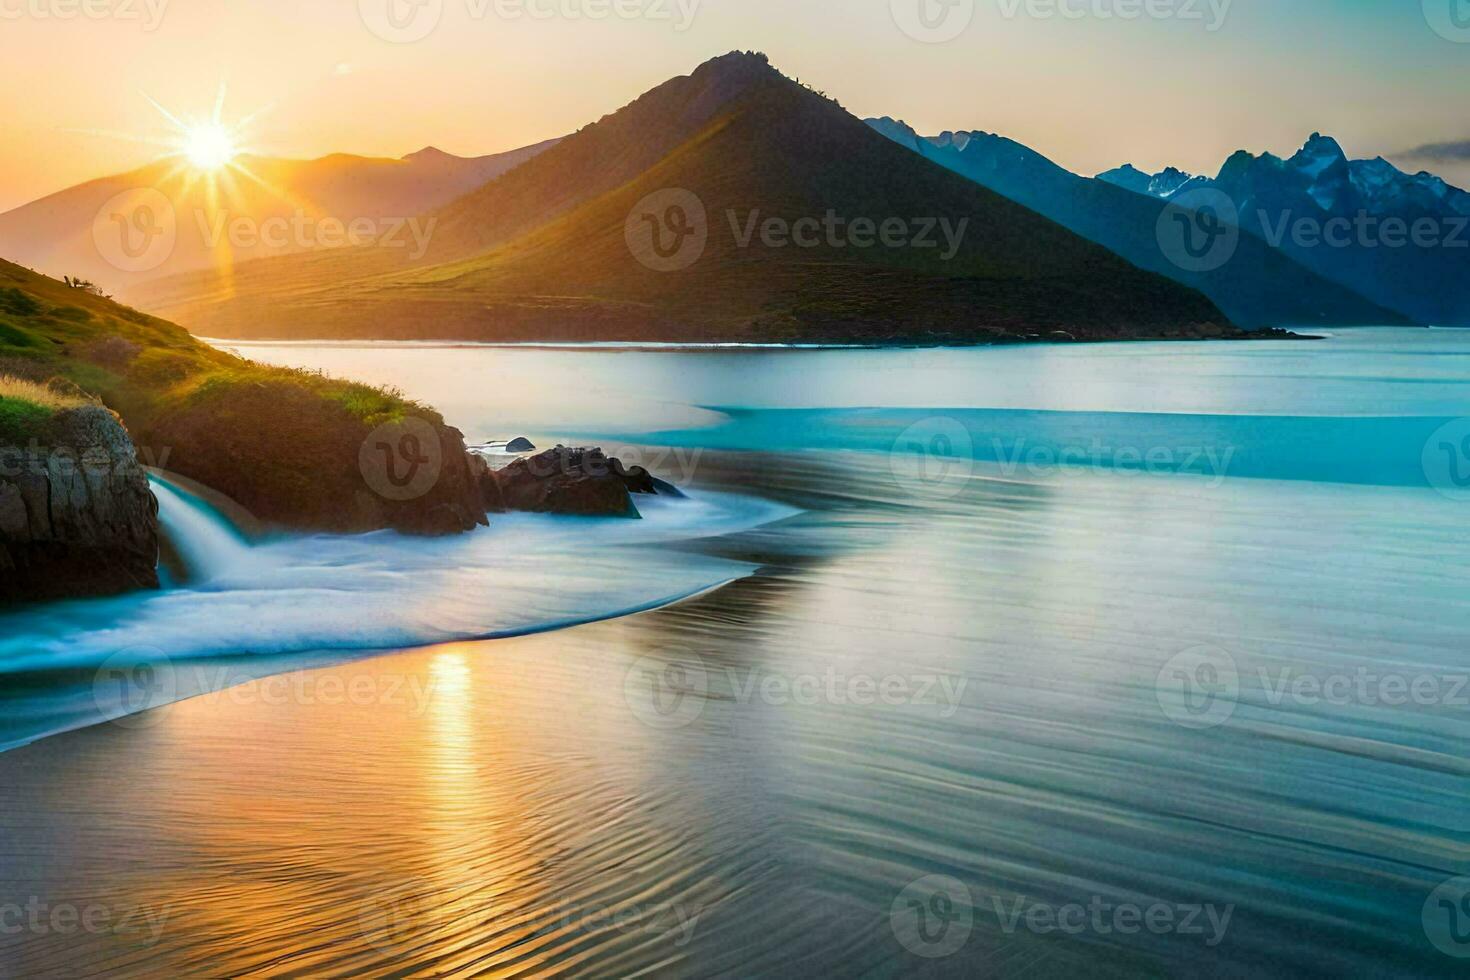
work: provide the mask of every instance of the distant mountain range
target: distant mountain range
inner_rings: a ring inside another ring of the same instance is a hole
[[[1084,178],[1062,168],[1039,153],[1005,137],[982,132],[946,132],[936,137],[921,137],[903,122],[887,118],[868,120],[868,124],[888,138],[918,154],[1030,208],[1137,265],[1203,292],[1235,322],[1244,325],[1322,326],[1405,322],[1404,317],[1307,269],[1284,254],[1249,236],[1241,236],[1230,259],[1212,269],[1189,268],[1160,233],[1161,219],[1167,220],[1168,202],[1129,192],[1109,182]],[[1162,186],[1176,178],[1163,173],[1154,179]]]
[[[1349,161],[1335,141],[1317,134],[1291,159],[1237,152],[1213,179],[1170,168],[1151,175],[1128,165],[1090,179],[1068,171],[1026,146],[979,130],[924,137],[891,118],[859,121],[831,99],[777,72],[761,54],[731,53],[670,80],[571,136],[495,156],[462,159],[430,148],[397,161],[338,155],[307,162],[245,157],[215,188],[170,161],[78,186],[0,216],[0,254],[49,274],[83,277],[141,308],[214,336],[570,340],[909,340],[937,342],[1067,335],[1081,339],[1233,335],[1236,327],[1425,323],[1470,325],[1470,247],[1455,248],[1457,234],[1470,246],[1470,196],[1426,172],[1410,176],[1384,161]],[[157,210],[169,210],[174,226],[158,261],[119,254],[108,241],[155,231]],[[354,221],[398,237],[342,237]],[[259,232],[295,219],[306,228],[269,240]],[[1229,245],[1200,260],[1194,235]],[[1400,221],[1409,240],[1394,248],[1381,241]],[[1322,240],[1345,226],[1350,238]],[[138,191],[161,195],[138,206]],[[1437,240],[1413,242],[1414,228]]]
[[[558,143],[553,140],[501,154],[471,158],[455,156],[430,147],[396,160],[339,154],[307,161],[245,155],[219,174],[214,185],[171,160],[160,161],[134,171],[86,182],[0,215],[0,255],[53,277],[70,276],[90,280],[113,292],[146,280],[190,270],[233,265],[256,258],[333,245],[346,237],[346,228],[355,220],[386,234],[394,221],[418,217],[480,186]],[[169,247],[130,263],[97,244],[93,229],[100,223],[105,235],[110,215],[101,212],[110,201],[127,211],[127,203],[155,190],[173,211],[167,220],[173,236]]]
[[[1470,326],[1470,195],[1428,172],[1407,174],[1381,157],[1370,160],[1350,160],[1336,140],[1316,133],[1290,158],[1241,151],[1229,157],[1216,177],[1192,176],[1173,167],[1152,175],[1127,165],[1100,175],[1097,179],[1161,201],[1200,200],[1202,193],[1215,192],[1228,199],[1241,227],[1312,270],[1422,324]]]
[[[129,300],[212,336],[523,339],[960,341],[1050,336],[1054,330],[1085,339],[1229,335],[1235,328],[1202,294],[1144,270],[1000,195],[892,144],[826,97],[778,73],[762,55],[732,53],[662,85],[434,214],[433,243],[418,262],[372,246],[281,257],[150,283],[128,294]]]

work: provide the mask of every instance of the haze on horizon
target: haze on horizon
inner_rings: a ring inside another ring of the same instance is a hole
[[[1432,25],[1434,0],[1393,4],[1365,0],[957,0],[961,31],[943,44],[920,41],[898,26],[909,0],[424,0],[397,12],[434,17],[421,40],[384,40],[386,0],[335,0],[314,7],[287,0],[0,0],[0,86],[10,95],[0,118],[7,136],[0,150],[0,212],[91,178],[131,169],[156,157],[169,127],[144,94],[179,115],[206,116],[222,79],[228,83],[227,121],[261,110],[246,149],[271,156],[314,157],[336,152],[396,157],[430,144],[466,156],[502,151],[573,131],[622,106],[647,89],[729,49],[762,49],[779,69],[832,95],[858,116],[900,116],[924,134],[960,128],[997,132],[1032,146],[1070,169],[1090,174],[1127,162],[1152,170],[1169,164],[1212,174],[1236,148],[1290,154],[1313,130],[1335,135],[1352,157],[1387,156],[1409,169],[1428,168],[1463,186],[1470,183],[1470,163],[1428,163],[1402,156],[1412,146],[1470,140],[1461,107],[1470,60],[1470,29],[1458,44]],[[1165,14],[1125,20],[1115,14],[1140,7]],[[611,11],[600,20],[587,15],[589,1]]]

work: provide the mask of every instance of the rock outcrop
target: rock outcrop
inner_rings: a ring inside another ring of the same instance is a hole
[[[98,406],[84,406],[58,412],[34,441],[24,446],[0,446],[0,603],[107,595],[159,586],[157,567],[159,548],[158,506],[126,431],[112,413]]]
[[[491,512],[524,511],[570,515],[640,518],[632,495],[656,495],[683,496],[674,486],[654,477],[641,466],[625,466],[618,458],[606,456],[600,448],[571,448],[561,445],[533,456],[519,458],[498,469],[485,467],[481,478],[486,510]]]
[[[338,406],[326,404],[311,389],[285,382],[237,387],[171,410],[156,418],[142,440],[159,463],[236,501],[265,526],[332,533],[358,533],[388,528],[416,535],[446,535],[464,532],[486,523],[480,488],[480,466],[469,456],[462,434],[429,410],[377,427]]]
[[[461,430],[441,424],[433,426],[439,441],[439,456],[443,461],[436,484],[420,500],[401,502],[379,498],[370,504],[370,522],[388,526],[405,533],[428,536],[444,536],[466,532],[487,524],[480,491],[483,464],[468,452]]]

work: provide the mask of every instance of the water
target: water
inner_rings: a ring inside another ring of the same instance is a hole
[[[245,537],[222,515],[207,503],[161,478],[151,478],[151,487],[159,503],[160,528],[164,538],[176,552],[188,581],[205,583],[252,565],[256,558]]]
[[[387,382],[434,403],[474,441],[528,434],[536,442],[594,438],[691,489],[690,510],[651,514],[646,526],[515,517],[450,543],[376,537],[255,542],[245,560],[166,595],[34,610],[4,624],[8,727],[22,714],[87,724],[96,658],[126,642],[167,649],[171,662],[275,675],[0,754],[6,856],[0,893],[133,913],[157,930],[0,935],[0,958],[21,972],[270,975],[1068,975],[1463,974],[1443,883],[1470,872],[1469,556],[1454,427],[1470,399],[1470,336],[1446,331],[1364,330],[1312,344],[1137,345],[922,351],[650,351],[250,346],[249,356]]]
[[[646,501],[641,521],[596,521],[529,515],[504,515],[492,529],[441,542],[396,535],[275,537],[251,545],[213,507],[163,480],[153,480],[163,530],[190,573],[185,586],[105,600],[51,604],[4,616],[0,644],[0,669],[7,685],[0,692],[0,749],[287,670],[359,657],[370,652],[461,639],[519,635],[578,624],[667,604],[752,573],[750,564],[675,550],[688,539],[725,534],[789,517],[797,511],[769,502],[716,491],[685,500]],[[148,669],[148,684],[113,683],[115,672]],[[616,574],[627,565],[637,565],[636,577]]]

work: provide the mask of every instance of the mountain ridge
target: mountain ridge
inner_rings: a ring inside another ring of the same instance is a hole
[[[1053,219],[1090,241],[1097,242],[1136,265],[1205,293],[1234,321],[1250,326],[1322,327],[1359,324],[1407,322],[1403,316],[1320,276],[1252,237],[1241,236],[1232,256],[1216,268],[1192,268],[1160,238],[1160,223],[1167,218],[1168,203],[1125,188],[1072,173],[1031,148],[1000,135],[976,131],[947,131],[935,137],[922,137],[901,121],[885,117],[867,120],[869,125],[895,143]],[[1156,176],[1137,173],[1151,180],[1168,179],[1182,189],[1190,186],[1189,176],[1177,171]]]
[[[1352,160],[1337,140],[1317,132],[1290,157],[1239,150],[1229,156],[1215,177],[1195,176],[1179,187],[1155,186],[1157,174],[1144,192],[1135,173],[1120,168],[1100,174],[1098,179],[1170,202],[1193,191],[1214,191],[1227,197],[1243,229],[1272,244],[1302,265],[1422,324],[1470,326],[1470,194],[1425,170],[1410,175],[1382,157]]]
[[[728,54],[660,84],[547,152],[437,212],[439,231],[423,263],[391,266],[363,249],[245,264],[229,281],[190,276],[152,285],[137,301],[214,336],[378,336],[449,339],[850,340],[937,342],[1031,339],[1055,330],[1090,339],[1232,334],[1227,318],[1202,295],[1141,270],[1016,203],[895,147],[823,95],[777,72],[763,54]],[[767,244],[766,225],[817,220],[829,213],[872,223],[947,219],[968,229],[948,262],[922,247]],[[649,268],[629,237],[645,222],[674,212],[637,214],[645,199],[675,190],[697,197],[707,239],[688,268],[673,273]],[[739,240],[743,221],[753,230],[743,245]]]

